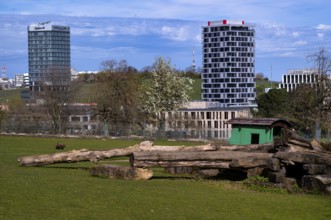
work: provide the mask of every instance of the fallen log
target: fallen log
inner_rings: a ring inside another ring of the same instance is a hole
[[[144,141],[139,144],[132,146],[124,148],[120,148],[108,150],[100,151],[91,151],[86,149],[76,150],[65,152],[51,154],[41,155],[28,156],[19,158],[18,161],[21,166],[41,166],[50,164],[63,163],[70,163],[84,161],[90,161],[95,163],[99,161],[104,159],[108,159],[113,157],[130,156],[135,152],[146,151],[208,151],[212,151],[216,150],[216,147],[209,144],[205,145],[197,146],[157,146],[153,145],[153,142],[148,141]]]
[[[250,152],[268,152],[275,148],[273,143],[269,143],[267,144],[257,144],[247,145],[239,146],[235,145],[225,146],[218,146],[219,150],[237,151]]]
[[[269,157],[257,157],[253,158],[247,157],[249,158],[243,158],[235,159],[231,161],[230,166],[232,168],[245,168],[245,169],[249,168],[262,167],[266,167],[268,163],[268,161],[271,157],[271,156]]]
[[[299,135],[293,131],[289,131],[288,133],[287,140],[297,141],[296,142],[296,143],[300,143],[304,146],[310,146],[310,140],[307,139]]]
[[[164,168],[172,167],[170,168],[179,167],[191,167],[208,168],[227,169],[231,168],[230,167],[230,162],[218,161],[134,161],[134,167],[146,168],[155,167],[166,167]]]
[[[292,152],[279,152],[275,153],[274,157],[279,159],[282,161],[291,161],[299,163],[308,164],[320,164],[324,165],[331,166],[331,153],[325,152],[318,152],[314,151],[310,150],[312,151]]]
[[[299,146],[295,144],[287,143],[287,147],[283,149],[283,151],[288,152],[307,152],[312,151],[312,150],[305,147]]]
[[[268,153],[263,153],[232,151],[217,151],[211,152],[205,151],[207,152],[134,152],[132,160],[133,166],[138,167],[184,167],[218,168],[225,168],[223,169],[234,168],[249,168],[262,166],[266,166],[268,161],[273,155]]]
[[[301,147],[309,149],[312,149],[310,142],[308,143],[299,141],[295,139],[288,139],[288,143],[291,144]]]
[[[136,180],[146,180],[151,179],[153,175],[153,171],[148,169],[139,168],[124,166],[106,165],[102,165],[100,166],[96,166],[91,168],[90,171],[91,175],[94,176],[103,177],[107,177],[113,179],[117,179]]]
[[[324,150],[322,146],[319,144],[317,140],[313,139],[310,144],[312,145],[310,146],[314,149],[312,150],[319,151],[323,151]]]

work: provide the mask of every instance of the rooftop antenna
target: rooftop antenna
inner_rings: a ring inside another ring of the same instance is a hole
[[[5,79],[6,77],[6,68],[4,64],[2,67],[2,79]]]
[[[192,54],[192,71],[195,72],[196,65],[195,60],[195,50],[193,47]]]

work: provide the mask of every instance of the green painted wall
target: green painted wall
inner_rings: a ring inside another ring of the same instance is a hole
[[[233,125],[232,128],[231,136],[229,140],[229,144],[234,145],[247,145],[251,144],[251,140],[252,134],[259,134],[259,144],[272,143],[273,141],[273,129],[268,130],[266,126],[259,126],[237,125]]]

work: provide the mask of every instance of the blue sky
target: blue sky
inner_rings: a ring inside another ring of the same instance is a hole
[[[139,69],[152,64],[157,56],[162,56],[171,59],[172,63],[176,68],[184,69],[190,66],[192,62],[192,51],[194,47],[197,66],[201,66],[201,26],[206,25],[208,21],[228,19],[237,20],[244,20],[255,25],[256,33],[256,72],[263,72],[269,79],[272,71],[272,80],[280,81],[282,75],[289,69],[308,68],[313,66],[305,60],[307,55],[315,51],[320,47],[324,47],[331,52],[331,17],[330,12],[331,0],[239,0],[233,1],[225,0],[139,0],[135,1],[125,0],[0,0],[0,66],[6,65],[7,77],[13,77],[16,73],[28,72],[27,43],[27,26],[31,24],[50,20],[55,24],[71,26],[71,49],[72,67],[78,71],[91,70],[99,70],[101,61],[113,59],[117,60],[126,59],[129,64]]]

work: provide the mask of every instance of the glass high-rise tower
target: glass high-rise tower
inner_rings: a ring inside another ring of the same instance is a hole
[[[236,21],[223,20],[219,21],[208,22],[208,25],[202,27],[203,59],[202,88],[202,100],[209,101],[218,102],[220,107],[243,106],[252,105],[255,99],[255,84],[254,80],[255,74],[255,70],[254,66],[255,62],[255,31],[252,25],[247,25],[242,21]]]
[[[31,91],[40,91],[44,85],[54,85],[54,83],[62,84],[70,82],[71,61],[70,56],[70,27],[66,26],[53,25],[49,22],[45,22],[43,23],[34,24],[28,26],[28,47],[29,69],[29,85]]]

